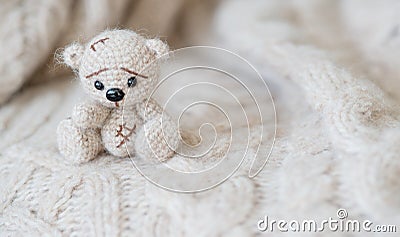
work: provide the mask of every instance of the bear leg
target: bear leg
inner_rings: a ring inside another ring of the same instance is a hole
[[[90,128],[84,129],[76,126],[71,119],[67,119],[60,122],[57,129],[57,140],[59,149],[61,154],[67,159],[69,163],[79,164],[87,162],[94,159],[104,148],[103,147],[99,130]]]

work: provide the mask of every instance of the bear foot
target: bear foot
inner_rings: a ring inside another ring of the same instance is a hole
[[[68,163],[79,164],[87,162],[94,159],[103,149],[100,133],[97,129],[83,129],[76,126],[71,119],[67,119],[60,122],[57,129],[57,140],[60,153],[68,160]]]

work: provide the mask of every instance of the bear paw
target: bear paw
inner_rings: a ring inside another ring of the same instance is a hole
[[[94,159],[103,149],[100,133],[97,129],[83,129],[76,126],[71,119],[67,119],[60,122],[57,129],[57,139],[58,145],[60,152],[68,161],[68,163],[79,164],[87,162]]]
[[[135,146],[136,154],[142,157],[153,159],[155,158],[159,161],[165,161],[170,158],[174,155],[179,143],[178,131],[176,127],[172,122],[166,121],[161,122],[161,119],[155,119],[146,123],[138,133],[136,139]]]

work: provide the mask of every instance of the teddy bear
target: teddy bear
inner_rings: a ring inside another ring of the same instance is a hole
[[[168,45],[159,39],[148,39],[130,30],[108,30],[96,36],[85,45],[74,43],[65,48],[62,55],[63,62],[75,71],[83,88],[87,95],[87,99],[74,106],[71,117],[60,122],[57,131],[57,141],[60,153],[71,163],[83,163],[95,159],[99,153],[105,151],[117,157],[126,157],[133,155],[145,158],[156,158],[160,161],[165,161],[173,156],[179,141],[178,129],[171,118],[155,100],[149,98],[159,80],[161,56],[168,55],[169,49]]]

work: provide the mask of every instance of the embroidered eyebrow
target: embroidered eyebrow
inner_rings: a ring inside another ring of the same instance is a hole
[[[134,76],[139,76],[143,78],[146,78],[147,80],[148,76],[143,75],[136,72],[123,67],[120,67],[120,69],[131,74],[136,75]]]
[[[108,68],[105,68],[101,69],[86,76],[87,79],[91,77],[99,75],[100,73],[106,71],[110,69]]]
[[[90,47],[93,51],[97,51],[96,50],[94,46],[99,43],[102,42],[100,43],[106,44],[104,42],[110,38],[107,37],[102,39],[101,39],[93,43]]]

